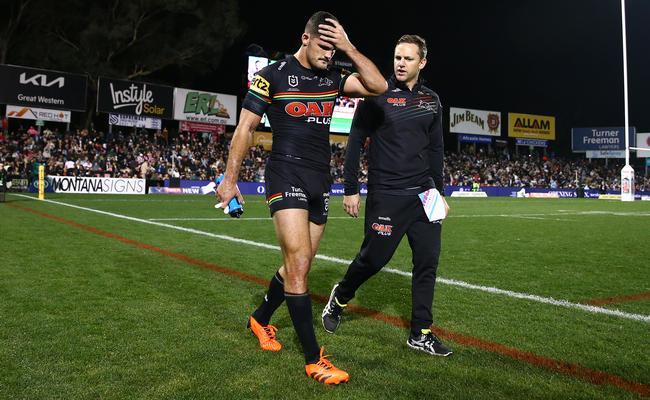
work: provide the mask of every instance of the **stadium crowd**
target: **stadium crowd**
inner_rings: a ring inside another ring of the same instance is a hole
[[[51,175],[84,176],[140,177],[162,184],[164,179],[173,178],[200,180],[214,179],[225,167],[229,140],[223,135],[181,133],[171,136],[167,131],[133,130],[106,133],[84,129],[73,132],[46,129],[41,133],[32,127],[0,134],[0,159],[9,177],[31,179],[36,175],[38,162],[46,165],[46,173]],[[619,190],[621,164],[612,160],[606,166],[604,160],[571,159],[540,156],[514,156],[507,152],[489,152],[480,151],[472,153],[446,152],[445,157],[445,185],[469,186],[474,182],[479,182],[481,186],[556,188],[575,188],[579,185],[586,189]],[[240,180],[261,182],[264,178],[264,168],[268,154],[261,146],[252,147],[242,165]],[[341,143],[332,145],[331,174],[335,182],[342,182],[345,148]],[[650,178],[646,177],[643,169],[637,169],[637,190],[650,190]],[[366,182],[368,169],[366,157],[362,156],[359,181]]]

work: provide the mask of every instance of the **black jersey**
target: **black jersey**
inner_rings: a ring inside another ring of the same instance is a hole
[[[271,160],[278,159],[329,172],[331,153],[329,142],[329,128],[336,97],[342,90],[347,76],[339,71],[331,70],[316,71],[303,67],[293,55],[268,66],[257,72],[251,83],[249,90],[243,102],[242,107],[258,115],[267,114],[273,133]]]
[[[418,82],[411,91],[392,77],[389,81],[388,90],[382,95],[365,99],[359,106],[354,119],[348,143],[344,167],[345,189],[346,196],[358,193],[359,152],[365,138],[370,136],[369,153],[369,168],[368,185],[369,191],[383,191],[395,194],[407,194],[435,187],[442,193],[443,187],[443,149],[442,106],[436,93]]]

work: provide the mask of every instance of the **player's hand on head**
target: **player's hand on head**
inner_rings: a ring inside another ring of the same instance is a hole
[[[337,49],[344,52],[354,49],[354,47],[350,41],[342,25],[337,21],[329,18],[325,19],[332,25],[326,24],[320,24],[318,27],[318,32],[321,39],[333,45]]]

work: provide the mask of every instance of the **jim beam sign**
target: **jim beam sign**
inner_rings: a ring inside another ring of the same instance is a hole
[[[497,111],[480,110],[450,107],[450,132],[454,133],[463,134],[494,136],[501,136],[501,113]]]
[[[173,119],[173,107],[174,91],[172,87],[139,82],[102,78],[100,76],[98,84],[98,92],[97,111],[102,112],[160,118],[161,119]]]

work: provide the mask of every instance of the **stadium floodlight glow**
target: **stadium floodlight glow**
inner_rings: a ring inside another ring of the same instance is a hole
[[[634,179],[634,170],[630,165],[629,122],[628,91],[627,60],[626,28],[625,5],[625,0],[621,0],[622,31],[623,51],[624,92],[625,142],[625,153],[626,161],[625,165],[621,171],[621,201],[634,201],[635,184]]]

